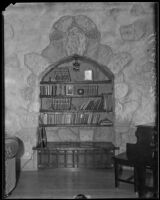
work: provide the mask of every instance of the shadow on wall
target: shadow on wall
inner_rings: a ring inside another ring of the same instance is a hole
[[[17,185],[20,176],[21,166],[21,157],[23,156],[24,152],[24,144],[22,140],[18,138],[17,138],[19,146],[18,152],[16,156],[16,183]]]

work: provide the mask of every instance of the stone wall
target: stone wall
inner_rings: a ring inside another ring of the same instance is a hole
[[[115,145],[120,147],[120,152],[125,150],[126,142],[130,142],[134,143],[136,139],[134,134],[136,129],[135,125],[155,122],[155,41],[154,18],[154,4],[150,2],[118,2],[84,3],[19,3],[15,5],[11,5],[3,12],[4,16],[4,27],[5,83],[5,122],[6,132],[15,135],[21,139],[24,145],[24,153],[21,159],[22,169],[33,169],[33,163],[31,162],[33,158],[32,147],[36,145],[36,136],[38,123],[39,101],[39,81],[43,73],[51,63],[57,62],[59,59],[75,53],[89,57],[108,67],[115,74],[115,133],[108,137],[103,129],[96,134],[91,130],[70,130],[68,134],[63,134],[64,130],[55,129],[54,134],[52,138],[57,141],[61,140],[76,141],[77,138],[84,141],[89,140],[100,141],[109,140],[113,141]]]

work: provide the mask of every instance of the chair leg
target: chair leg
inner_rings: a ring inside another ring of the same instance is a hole
[[[135,165],[134,168],[134,192],[137,192],[138,191],[137,186],[137,173]]]
[[[138,165],[136,166],[135,167],[135,173],[136,171],[135,175],[135,179],[137,180],[135,180],[137,191],[138,191],[139,197],[143,197],[145,194],[145,185],[146,173],[146,169],[144,165]]]
[[[153,181],[154,195],[155,198],[158,198],[158,163],[155,162],[152,168],[153,174]]]
[[[119,183],[118,179],[119,175],[119,168],[118,170],[119,166],[117,162],[118,161],[115,161],[115,187],[118,188],[119,187]]]

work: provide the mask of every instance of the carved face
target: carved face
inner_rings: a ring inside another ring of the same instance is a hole
[[[72,27],[68,32],[66,36],[65,43],[65,49],[68,56],[75,54],[83,55],[86,49],[87,40],[85,35],[81,30],[76,27]]]

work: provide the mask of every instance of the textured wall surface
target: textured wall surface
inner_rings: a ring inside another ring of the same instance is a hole
[[[155,41],[154,18],[154,4],[150,2],[104,2],[102,3],[19,3],[10,6],[4,11],[5,65],[5,120],[6,132],[19,137],[24,142],[24,153],[22,159],[22,169],[33,169],[33,164],[27,160],[32,160],[32,147],[36,145],[36,135],[38,123],[39,101],[39,81],[42,74],[47,67],[52,63],[56,62],[60,59],[74,53],[87,56],[107,66],[115,75],[115,131],[114,136],[107,136],[103,129],[97,134],[93,131],[88,129],[79,131],[75,129],[64,133],[64,129],[55,129],[53,135],[49,134],[49,136],[56,141],[75,141],[80,140],[84,141],[93,140],[95,141],[114,140],[115,145],[120,146],[120,151],[125,151],[126,142],[135,142],[135,125],[155,122],[155,65]]]

